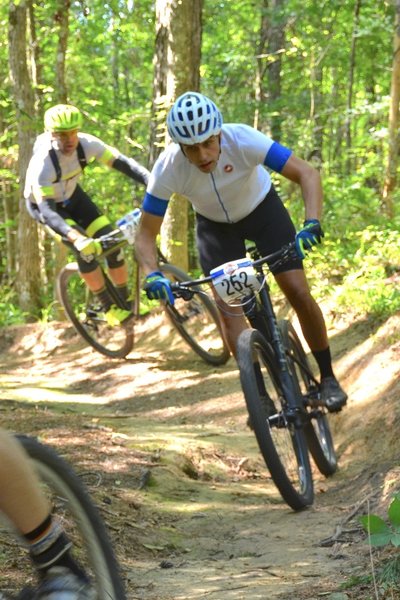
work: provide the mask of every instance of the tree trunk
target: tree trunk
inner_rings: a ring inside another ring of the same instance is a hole
[[[55,19],[59,26],[58,43],[56,58],[56,88],[58,100],[61,103],[67,103],[68,99],[68,92],[65,77],[65,71],[66,55],[69,31],[69,18],[70,0],[59,0],[57,11],[55,15]]]
[[[18,194],[13,181],[3,178],[0,182],[0,194],[2,199],[2,203],[4,215],[4,222],[8,224],[5,229],[6,243],[6,271],[8,283],[12,282],[15,275],[16,267],[16,253],[17,249],[16,244],[16,230],[14,225],[10,225],[16,220],[17,214],[16,208],[18,205]]]
[[[260,35],[257,54],[256,87],[255,91],[256,103],[256,110],[254,122],[254,126],[259,129],[265,129],[267,119],[266,115],[271,112],[275,113],[272,117],[268,118],[270,133],[274,140],[280,141],[281,135],[281,119],[279,108],[279,102],[281,95],[281,73],[282,63],[281,59],[285,44],[284,33],[285,23],[282,17],[283,13],[283,0],[262,0]]]
[[[17,273],[16,282],[20,308],[32,316],[37,315],[40,304],[41,277],[36,223],[27,213],[23,196],[23,191],[26,171],[31,154],[33,142],[35,136],[34,123],[34,97],[27,66],[26,47],[27,1],[21,0],[17,2],[10,2],[9,9],[9,56],[11,76],[13,87],[14,100],[16,107],[19,150],[19,176],[20,186],[19,209],[19,218],[17,240],[18,253],[17,258]]]
[[[201,52],[201,20],[203,0],[156,0],[156,46],[155,53],[153,111],[154,115],[150,155],[152,164],[167,142],[165,122],[167,112],[173,103],[175,98],[186,91],[199,89],[199,71]],[[188,265],[188,204],[186,199],[175,194],[170,202],[161,233],[161,249],[170,261],[187,271]]]
[[[396,10],[395,23],[394,42],[393,46],[394,50],[392,68],[389,116],[388,162],[386,168],[386,172],[382,195],[382,208],[384,213],[391,219],[394,215],[394,207],[393,192],[396,188],[398,157],[398,138],[399,116],[400,86],[400,0],[396,0],[395,6]]]
[[[350,174],[352,170],[352,161],[351,157],[352,151],[351,120],[351,113],[353,105],[354,72],[355,68],[356,44],[361,4],[361,0],[356,0],[354,10],[353,29],[351,47],[349,73],[349,79],[347,103],[347,114],[345,126],[345,134],[347,155],[346,166],[347,174]]]
[[[61,103],[69,103],[69,98],[68,89],[66,83],[65,73],[66,55],[68,46],[69,28],[69,20],[70,0],[59,0],[55,19],[59,25],[58,30],[58,39],[56,63],[57,101]],[[51,251],[54,259],[50,264],[48,269],[48,278],[52,283],[55,289],[55,281],[59,272],[66,263],[68,251],[65,245],[53,240],[44,239],[42,241],[44,248],[44,256],[48,256]],[[65,317],[64,312],[61,306],[56,305],[55,318],[61,320]],[[52,269],[50,265],[53,264]]]
[[[36,32],[36,24],[35,11],[31,1],[29,3],[28,10],[30,41],[27,50],[29,58],[28,62],[31,66],[31,74],[33,87],[36,101],[38,105],[40,114],[43,114],[43,70],[40,59],[40,47]]]

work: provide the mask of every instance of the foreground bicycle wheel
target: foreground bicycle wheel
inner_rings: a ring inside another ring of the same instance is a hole
[[[102,354],[112,358],[124,358],[133,349],[133,320],[126,326],[118,326],[110,327],[106,321],[99,302],[88,288],[79,273],[77,262],[67,264],[60,272],[57,281],[57,295],[69,319],[76,330],[92,347]],[[114,289],[110,289],[110,294],[114,295]],[[111,285],[107,279],[105,285]]]
[[[173,306],[166,304],[165,309],[167,314],[172,323],[182,337],[195,352],[206,362],[213,365],[221,365],[226,363],[230,355],[229,350],[223,339],[218,311],[212,300],[204,293],[195,293],[191,300],[185,300],[177,297]],[[161,265],[161,271],[173,282],[190,281],[190,276],[173,265],[165,263]]]
[[[47,495],[55,513],[73,544],[73,554],[86,571],[97,594],[96,600],[127,600],[119,569],[107,531],[98,511],[80,479],[64,459],[51,448],[30,437],[17,435],[17,439],[21,442],[41,480],[43,492]],[[21,582],[20,587],[27,585],[35,587],[36,578],[26,552],[16,561],[17,554],[21,552],[21,545],[16,542],[13,551],[14,557],[13,565],[16,571],[15,576],[7,571],[7,578],[2,572],[2,588],[17,581]],[[8,550],[12,543],[12,536],[8,535]]]
[[[327,409],[317,405],[319,394],[318,386],[313,377],[310,365],[304,350],[295,330],[290,322],[286,320],[279,321],[279,326],[286,350],[289,363],[305,405],[309,418],[309,426],[305,429],[309,448],[315,463],[322,474],[326,476],[332,475],[337,469],[337,459],[329,424]]]
[[[240,372],[240,379],[253,429],[261,452],[274,482],[283,498],[293,510],[300,510],[312,504],[314,495],[312,475],[306,438],[303,428],[301,411],[288,408],[283,396],[275,356],[271,347],[258,330],[248,329],[240,334],[237,346],[237,359]]]

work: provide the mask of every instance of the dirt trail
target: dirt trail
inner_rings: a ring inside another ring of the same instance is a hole
[[[246,427],[246,414],[234,361],[221,368],[208,367],[155,318],[141,325],[135,349],[125,361],[110,361],[84,346],[70,328],[33,326],[3,329],[0,333],[0,425],[20,432],[40,434],[44,440],[57,446],[78,469],[90,473],[85,478],[109,525],[125,575],[129,600],[227,600],[256,599],[315,600],[320,597],[336,600],[375,598],[371,583],[340,591],[342,582],[369,572],[369,551],[356,517],[367,512],[367,508],[386,516],[387,505],[400,481],[398,441],[400,382],[400,315],[375,330],[368,322],[336,325],[331,334],[336,370],[350,395],[350,402],[345,411],[331,419],[340,465],[338,473],[327,481],[315,472],[316,499],[312,508],[297,514],[290,511],[280,498],[260,458],[252,432]],[[91,473],[101,474],[101,486],[91,486]]]

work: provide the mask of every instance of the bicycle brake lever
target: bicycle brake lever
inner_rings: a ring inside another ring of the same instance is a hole
[[[171,287],[174,296],[178,298],[182,298],[187,301],[192,299],[194,295],[194,291],[188,288],[182,287],[178,284],[172,284]]]

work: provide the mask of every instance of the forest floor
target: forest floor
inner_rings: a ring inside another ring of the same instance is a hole
[[[400,591],[386,592],[370,580],[386,551],[374,551],[372,567],[369,547],[358,518],[369,511],[387,518],[387,507],[400,485],[399,444],[400,406],[400,314],[379,325],[364,319],[344,321],[330,313],[330,332],[336,372],[349,395],[348,407],[330,419],[339,461],[339,471],[327,480],[315,472],[315,502],[311,508],[296,514],[282,501],[260,457],[254,436],[246,425],[246,411],[235,363],[232,359],[223,367],[210,367],[197,358],[156,315],[139,325],[134,351],[124,360],[109,360],[84,345],[68,324],[14,326],[0,330],[0,425],[17,432],[35,434],[61,451],[78,471],[100,473],[102,486],[90,488],[110,529],[127,586],[129,600],[263,600],[276,599],[291,600],[400,598]]]

